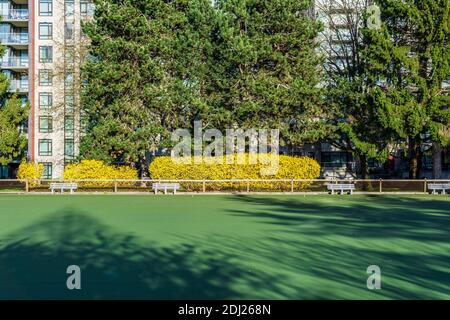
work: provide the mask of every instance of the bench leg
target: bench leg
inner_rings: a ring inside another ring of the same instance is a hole
[[[334,195],[334,189],[331,190],[331,195]]]
[[[155,188],[154,190],[155,196],[157,194],[158,190],[158,188]]]
[[[164,190],[164,194],[167,194],[167,188],[165,186]]]
[[[175,187],[173,193],[175,196],[176,192],[176,188]]]

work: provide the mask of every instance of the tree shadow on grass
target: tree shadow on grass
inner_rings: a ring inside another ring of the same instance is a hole
[[[0,241],[0,299],[129,299],[225,299],[243,297],[241,293],[231,287],[236,279],[249,277],[248,272],[232,263],[230,255],[205,250],[200,252],[191,243],[172,247],[156,247],[148,243],[144,243],[131,235],[118,233],[88,215],[66,209],[15,233]],[[66,268],[73,264],[81,267],[81,290],[68,290],[66,286]]]
[[[232,215],[249,218],[259,223],[270,224],[276,227],[266,234],[263,240],[247,249],[242,241],[229,239],[227,246],[238,246],[243,250],[253,250],[258,257],[265,255],[267,259],[276,259],[277,263],[285,269],[314,280],[308,286],[303,286],[298,295],[305,298],[368,298],[423,299],[450,298],[450,214],[448,213],[449,201],[437,199],[416,200],[411,198],[348,198],[343,200],[337,198],[335,202],[321,201],[317,198],[284,198],[240,196],[228,198],[234,203],[228,210]],[[372,294],[365,288],[367,276],[366,269],[371,264],[379,265],[382,269],[383,289]],[[242,204],[251,204],[252,211],[247,210]]]
[[[421,241],[436,241],[450,243],[450,201],[433,198],[422,200],[400,197],[395,198],[385,197],[348,198],[339,203],[342,199],[336,198],[337,202],[329,203],[324,203],[314,197],[306,198],[298,198],[288,197],[284,199],[277,198],[253,197],[244,195],[235,197],[231,200],[256,205],[259,211],[249,212],[245,210],[232,209],[228,211],[236,215],[257,218],[260,222],[289,227],[302,226],[308,224],[317,223],[318,228],[312,228],[303,231],[313,234],[333,234],[356,237],[375,238],[399,237],[405,239]]]

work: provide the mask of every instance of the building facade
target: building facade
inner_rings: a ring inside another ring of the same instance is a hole
[[[80,87],[79,66],[85,55],[85,44],[87,40],[81,30],[81,22],[93,15],[93,4],[88,0],[0,0],[0,42],[7,48],[1,60],[0,70],[10,79],[10,91],[18,94],[25,103],[30,103],[30,114],[28,127],[23,130],[28,133],[28,160],[44,164],[44,178],[62,178],[64,165],[73,160],[77,155],[80,136],[82,132],[82,116],[79,106],[79,92]]]

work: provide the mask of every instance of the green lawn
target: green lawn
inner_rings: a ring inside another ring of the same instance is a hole
[[[173,299],[382,299],[386,298],[437,299],[450,299],[450,198],[446,196],[231,196],[73,195],[0,195],[0,298],[128,298]],[[82,290],[66,290],[66,267],[72,264],[80,265],[82,272]],[[382,290],[373,291],[366,289],[366,267],[377,264],[382,270]]]

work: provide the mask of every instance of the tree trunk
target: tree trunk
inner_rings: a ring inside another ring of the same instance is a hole
[[[409,137],[409,178],[412,179],[417,179],[420,168],[419,159],[420,161],[420,140],[412,137]]]
[[[369,173],[368,160],[366,155],[359,155],[360,167],[361,172],[360,172],[362,180],[363,179],[369,179]]]
[[[433,142],[432,146],[433,164],[433,179],[439,179],[441,178],[442,170],[442,147],[440,143],[438,142]]]
[[[148,177],[148,168],[146,158],[145,156],[144,156],[139,159],[139,173],[140,179],[144,180],[145,179]]]

